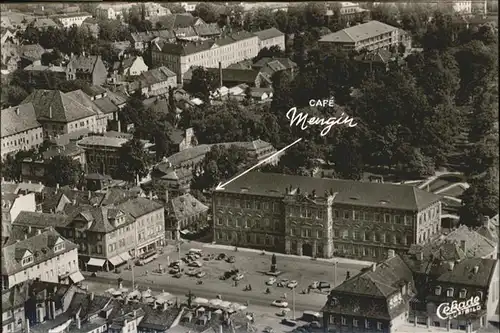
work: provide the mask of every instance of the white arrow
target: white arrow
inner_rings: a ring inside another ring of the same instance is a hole
[[[298,139],[292,143],[273,154],[268,157],[235,177],[228,181],[222,184],[220,182],[215,189],[216,191],[220,190],[224,190],[224,187],[247,173],[258,167],[267,161],[278,155],[282,153],[286,150],[302,140],[302,138]]]

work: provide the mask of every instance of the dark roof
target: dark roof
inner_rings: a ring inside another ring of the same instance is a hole
[[[278,62],[286,69],[296,68],[297,64],[290,59],[288,58],[277,58],[265,57],[263,58],[262,58],[252,65],[252,67],[256,68],[260,68],[264,67],[270,63],[273,62],[277,61]]]
[[[197,34],[193,27],[180,27],[174,29],[175,36],[178,38],[182,38],[193,37],[197,36]]]
[[[280,36],[284,36],[284,33],[275,28],[272,28],[268,29],[260,31],[254,33],[260,40],[264,40],[272,38],[275,38]]]
[[[134,218],[113,205],[96,207],[82,205],[76,207],[70,216],[71,221],[82,218],[90,224],[88,228],[89,231],[96,232],[107,233],[123,227],[134,222]],[[116,216],[120,214],[120,212],[123,212],[125,217],[125,221],[119,225],[115,225],[113,221]]]
[[[244,69],[236,69],[222,68],[222,81],[231,82],[250,83],[254,83],[257,78],[260,72],[255,70],[249,69],[250,70]],[[219,74],[219,68],[207,68],[206,71],[214,73]]]
[[[384,183],[373,183],[348,180],[313,178],[314,177],[288,175],[269,173],[251,172],[235,180],[226,186],[224,192],[239,193],[244,192],[248,194],[281,197],[285,195],[286,189],[292,185],[294,189],[300,188],[300,193],[316,191],[317,195],[322,195],[327,191],[332,190],[335,194],[334,202],[344,204],[416,211],[427,207],[433,203],[438,202],[440,197],[434,194],[413,187]]]
[[[151,85],[166,81],[171,77],[176,77],[176,74],[166,67],[164,66],[160,66],[162,67],[157,68],[141,73],[137,80],[141,82],[144,86],[151,86]]]
[[[53,258],[62,253],[62,252],[55,253],[53,249],[56,242],[60,237],[65,245],[64,253],[77,248],[75,244],[67,240],[52,228],[42,233],[26,239],[20,240],[9,245],[2,247],[2,275],[11,275],[35,265],[39,264]],[[22,257],[28,250],[35,258],[31,264],[23,266],[21,265]]]
[[[386,64],[387,63],[393,58],[391,52],[387,50],[383,49],[379,49],[379,50],[372,52],[364,53],[354,58],[357,60],[363,62],[377,62]]]
[[[194,197],[188,193],[174,198],[169,202],[170,213],[175,217],[177,221],[181,221],[194,216],[207,212],[209,208],[199,201]]]
[[[498,261],[494,259],[468,258],[456,263],[451,271],[449,270],[438,277],[437,281],[446,283],[482,287],[489,287],[495,268],[498,263]],[[475,266],[478,268],[477,274],[474,270]]]
[[[373,20],[366,23],[353,26],[330,34],[323,36],[318,42],[332,42],[351,43],[364,40],[375,37],[388,32],[393,31],[398,28],[394,27],[378,21]]]
[[[102,113],[106,114],[116,112],[119,110],[118,108],[108,96],[101,98],[93,101],[95,105],[99,108]]]
[[[22,103],[33,103],[38,120],[45,120],[63,122],[69,122],[95,115],[94,111],[84,106],[69,96],[58,90],[36,90],[30,94]],[[52,110],[52,117],[50,117],[50,110]]]
[[[35,110],[32,103],[24,103],[17,106],[1,110],[1,138],[5,137],[26,131],[32,129],[42,126],[36,119],[36,115]]]
[[[102,61],[101,56],[97,55],[80,55],[72,57],[67,66],[68,68],[72,68],[76,70],[77,72],[80,71],[90,73],[94,71],[95,66],[98,61]]]
[[[102,88],[104,87],[93,85],[85,85],[82,89],[83,92],[92,97],[106,93],[106,89]]]
[[[141,32],[131,33],[131,36],[135,43],[136,42],[149,42],[155,38],[159,37],[161,38],[170,39],[175,38],[175,35],[173,31],[169,30],[155,30],[153,31]]]
[[[196,21],[201,19],[195,17],[189,13],[180,13],[178,14],[172,14],[168,15],[158,18],[158,22],[166,29],[171,30],[176,28],[180,28],[189,27],[193,26]]]
[[[208,36],[217,35],[221,33],[221,29],[219,27],[217,23],[212,23],[208,24],[200,24],[193,27],[198,36]]]
[[[102,295],[94,295],[91,300],[90,295],[83,293],[75,293],[67,311],[67,314],[73,318],[79,311],[79,315],[82,321],[84,321],[103,310],[107,305],[111,303],[111,297],[107,297]]]
[[[137,218],[149,213],[150,213],[163,208],[162,205],[154,201],[144,198],[140,197],[125,202],[117,206],[123,211],[128,213],[135,218]]]
[[[55,214],[35,212],[21,211],[13,223],[15,225],[24,226],[28,226],[40,228],[51,227],[58,227],[65,226],[67,222],[67,216],[60,214]]]
[[[29,297],[29,289],[27,283],[21,283],[23,284],[16,285],[9,289],[2,291],[2,313],[12,309],[16,309],[24,306]]]
[[[395,318],[403,312],[405,303],[413,294],[413,290],[409,290],[407,295],[402,295],[403,301],[401,305],[393,308],[388,306],[389,299],[401,292],[402,286],[414,286],[412,273],[410,269],[398,255],[395,256],[364,270],[357,275],[347,280],[333,289],[323,310],[332,313],[338,313],[348,315],[355,315],[361,313],[367,318],[390,319]]]

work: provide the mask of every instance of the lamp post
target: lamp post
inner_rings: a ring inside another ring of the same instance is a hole
[[[295,315],[295,288],[296,287],[292,288],[292,317],[293,315],[292,319],[295,320],[296,316]]]
[[[333,286],[335,289],[337,282],[336,284],[337,280],[337,266],[338,262],[336,260],[333,262],[334,270],[334,286]]]

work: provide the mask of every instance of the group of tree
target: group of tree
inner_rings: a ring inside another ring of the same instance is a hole
[[[208,189],[213,188],[223,181],[228,179],[244,169],[250,161],[249,156],[244,148],[233,145],[227,148],[222,145],[214,145],[204,158],[194,173],[194,177],[191,186],[195,190],[202,191]]]
[[[56,185],[65,186],[79,186],[82,184],[84,173],[82,166],[79,162],[68,156],[57,155],[49,159],[44,160],[45,179],[46,185],[55,187]],[[27,151],[19,151],[14,154],[9,154],[1,163],[2,173],[2,177],[8,180],[18,182],[22,181],[22,164],[25,159],[38,160],[43,160],[43,152],[48,149],[50,145],[46,141],[39,150],[34,149]],[[29,162],[26,163],[27,167],[29,168]]]

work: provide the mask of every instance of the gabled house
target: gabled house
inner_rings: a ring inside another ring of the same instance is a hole
[[[158,21],[164,29],[171,30],[179,28],[195,27],[196,26],[206,24],[202,19],[198,17],[194,17],[191,13],[180,13],[178,14],[174,14],[168,15],[161,17]]]
[[[193,26],[193,28],[197,35],[201,38],[213,38],[218,37],[221,35],[222,31],[218,25],[217,23],[211,23],[207,24],[200,24]]]
[[[69,95],[57,90],[34,90],[22,103],[32,103],[34,107],[38,122],[43,126],[44,138],[55,137],[59,135],[74,132],[86,128],[94,132],[105,131],[105,127],[103,128],[98,125],[97,119],[97,115],[93,108],[83,105],[70,94]]]
[[[275,28],[270,28],[253,33],[258,37],[259,41],[259,50],[265,48],[269,48],[273,46],[278,46],[281,50],[285,51],[285,34]]]
[[[265,57],[250,66],[254,69],[257,70],[271,78],[274,73],[282,71],[286,71],[288,73],[293,77],[297,71],[298,65],[294,62],[288,58],[275,58]]]
[[[19,333],[23,332],[26,328],[25,304],[29,297],[29,292],[27,284],[21,284],[6,290],[2,290],[2,332]]]
[[[128,89],[129,93],[132,93],[138,91],[144,96],[148,97],[160,95],[168,93],[168,88],[177,88],[177,75],[165,66],[160,67],[141,73],[133,82],[128,85]]]
[[[37,120],[35,109],[32,103],[25,103],[17,106],[1,110],[1,140],[2,146],[1,155],[3,160],[7,154],[12,154],[22,150],[28,150],[39,147],[43,141],[43,130],[42,126]]]
[[[378,264],[373,264],[370,268],[366,268],[357,275],[348,279],[333,289],[330,293],[326,304],[323,308],[323,327],[327,330],[343,330],[350,332],[360,330],[367,332],[391,332],[406,321],[409,311],[409,301],[415,293],[415,287],[411,271],[400,257],[391,253],[388,259]]]
[[[208,226],[207,213],[209,208],[187,192],[186,194],[172,198],[168,203],[168,216],[166,219],[166,231],[170,233],[171,239],[179,239],[179,234],[186,229],[196,232]]]
[[[148,66],[146,65],[142,56],[134,56],[132,57],[126,56],[120,61],[118,61],[113,64],[113,73],[112,78],[118,81],[125,81],[129,80],[133,77],[138,76],[144,72],[148,72]]]
[[[78,257],[77,250],[77,246],[63,237],[53,229],[53,227],[29,237],[25,234],[24,239],[14,239],[10,237],[6,245],[2,246],[2,287],[8,288],[31,279],[38,279],[42,281],[66,283],[70,282],[70,279],[81,280],[81,275],[77,263]]]
[[[175,33],[171,30],[161,29],[163,30],[158,30],[142,32],[134,32],[130,34],[130,41],[131,45],[135,50],[142,51],[147,49],[149,45],[154,39],[158,38],[172,42],[174,42],[176,38]]]
[[[86,55],[84,54],[79,56],[72,56],[67,66],[66,71],[66,76],[67,80],[75,80],[77,79],[85,81],[92,85],[101,85],[105,83],[108,74],[105,66],[102,60],[100,55]]]

